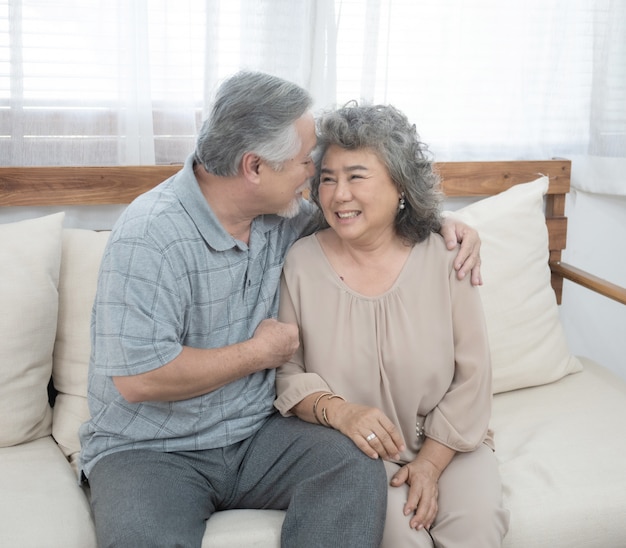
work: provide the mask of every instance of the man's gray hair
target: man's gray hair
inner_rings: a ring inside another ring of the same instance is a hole
[[[269,163],[273,169],[279,170],[284,162],[291,158],[299,151],[301,144],[294,123],[311,108],[312,99],[309,93],[298,85],[268,74],[257,72],[239,72],[227,80],[219,87],[209,116],[203,123],[197,138],[195,158],[208,172],[220,176],[233,176],[237,174],[243,154],[253,152]]]

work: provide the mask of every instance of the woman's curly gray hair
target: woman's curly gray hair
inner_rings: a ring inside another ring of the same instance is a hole
[[[440,209],[442,197],[439,187],[439,178],[433,169],[433,163],[426,145],[420,141],[415,127],[402,112],[390,105],[359,105],[355,102],[350,102],[342,108],[325,113],[318,118],[318,145],[315,153],[316,175],[312,183],[311,197],[321,210],[319,199],[320,170],[323,157],[330,146],[335,145],[348,150],[368,148],[374,152],[386,167],[392,180],[400,193],[404,193],[405,208],[398,211],[395,222],[396,233],[402,238],[413,244],[424,240],[432,232],[438,232],[441,227]]]

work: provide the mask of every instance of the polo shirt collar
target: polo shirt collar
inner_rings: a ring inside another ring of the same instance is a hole
[[[174,190],[181,204],[193,221],[202,237],[210,247],[218,251],[225,251],[236,247],[242,250],[247,250],[248,246],[230,235],[220,223],[201,191],[193,170],[194,164],[194,156],[192,153],[186,160],[181,170],[175,175]],[[251,238],[254,233],[263,233],[280,222],[280,217],[273,215],[264,215],[253,220],[251,228]]]

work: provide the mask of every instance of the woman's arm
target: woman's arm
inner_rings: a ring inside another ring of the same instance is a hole
[[[352,440],[358,448],[371,458],[375,459],[380,457],[387,460],[399,460],[401,451],[405,449],[404,441],[399,431],[382,411],[374,407],[365,406],[345,401],[344,398],[330,392],[321,391],[308,395],[290,410],[302,420],[337,429]]]
[[[454,349],[454,375],[446,392],[426,417],[424,426],[426,436],[458,451],[464,452],[473,451],[485,441],[491,415],[492,391],[492,375],[488,334],[479,289],[470,285],[469,280],[458,281],[451,262],[449,266],[449,280],[452,330]]]

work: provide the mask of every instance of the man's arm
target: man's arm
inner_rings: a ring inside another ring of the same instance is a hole
[[[478,286],[483,284],[480,269],[481,264],[480,251],[481,242],[478,232],[468,225],[454,217],[454,215],[446,215],[442,222],[441,234],[445,240],[447,248],[451,250],[455,248],[460,242],[460,249],[454,262],[454,266],[457,271],[457,278],[462,279],[471,271],[471,285]]]
[[[246,341],[220,348],[204,349],[185,347],[177,357],[165,365],[154,370],[136,375],[113,377],[113,381],[120,394],[129,402],[136,403],[147,401],[177,401],[187,399],[208,393],[228,383],[261,370],[276,368],[291,358],[299,344],[298,330],[297,326],[269,319],[261,322],[252,338]]]

